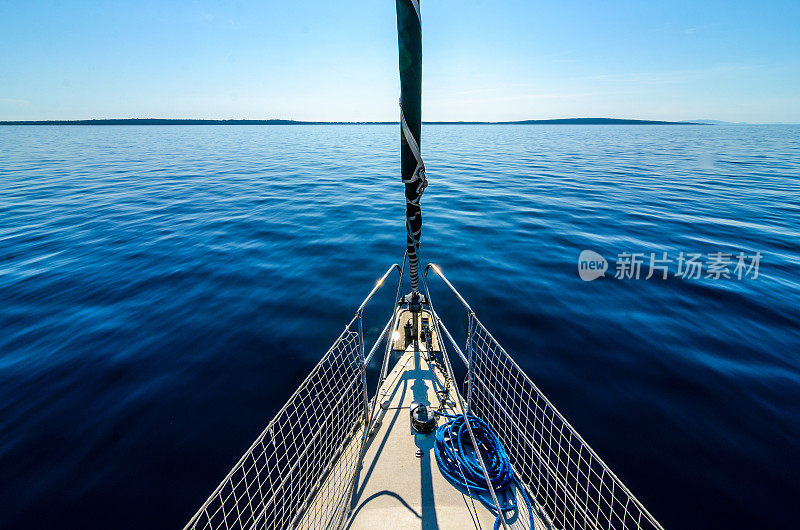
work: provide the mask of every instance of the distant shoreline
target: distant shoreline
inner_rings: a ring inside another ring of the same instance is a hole
[[[393,125],[398,125],[398,121],[371,121],[349,122],[302,121],[278,119],[257,120],[241,119],[220,120],[192,119],[170,119],[136,118],[134,119],[102,119],[80,120],[44,120],[0,121],[0,125],[155,125]],[[566,118],[558,119],[507,121],[490,122],[486,121],[423,121],[424,124],[435,125],[474,125],[478,124],[491,125],[707,125],[707,123],[688,121],[684,122],[649,120],[603,118]]]

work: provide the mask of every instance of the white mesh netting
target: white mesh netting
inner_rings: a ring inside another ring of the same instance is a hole
[[[488,422],[503,442],[516,472],[555,528],[567,530],[604,529],[626,530],[630,529],[663,530],[661,526],[593,451],[498,343],[474,315],[470,315],[468,345],[471,349],[471,365],[472,388],[470,402],[472,413]]]
[[[363,368],[363,351],[359,333],[350,329],[351,323],[236,465],[184,528],[189,529],[272,529],[294,527],[302,516],[304,526],[315,528],[328,528],[336,525],[349,498],[350,482],[357,468],[361,443],[349,443],[362,425],[365,408]],[[323,498],[310,502],[318,492]],[[330,485],[320,489],[323,482]]]

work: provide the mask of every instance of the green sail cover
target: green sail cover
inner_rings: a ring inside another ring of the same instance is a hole
[[[421,90],[422,56],[421,25],[418,0],[396,0],[401,90],[400,104],[401,108],[401,172],[402,180],[405,184],[407,235],[407,245],[412,291],[418,292],[418,252],[421,235],[422,219],[419,201],[426,184],[423,164],[419,153],[421,125]]]

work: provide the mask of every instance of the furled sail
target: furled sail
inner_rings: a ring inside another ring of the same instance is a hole
[[[401,113],[401,172],[402,180],[405,185],[407,246],[411,286],[414,293],[418,293],[419,260],[418,255],[421,236],[422,222],[420,199],[427,184],[425,169],[420,152],[421,114],[422,47],[421,36],[421,20],[418,0],[396,0],[399,53],[399,64],[401,87],[400,107]]]

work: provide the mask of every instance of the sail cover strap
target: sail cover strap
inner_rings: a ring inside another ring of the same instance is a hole
[[[413,291],[418,292],[418,279],[419,263],[418,254],[421,236],[422,220],[420,199],[427,184],[424,165],[420,152],[421,112],[421,20],[418,0],[396,0],[401,90],[400,104],[401,124],[401,171],[402,181],[405,185],[407,245],[411,285]]]

